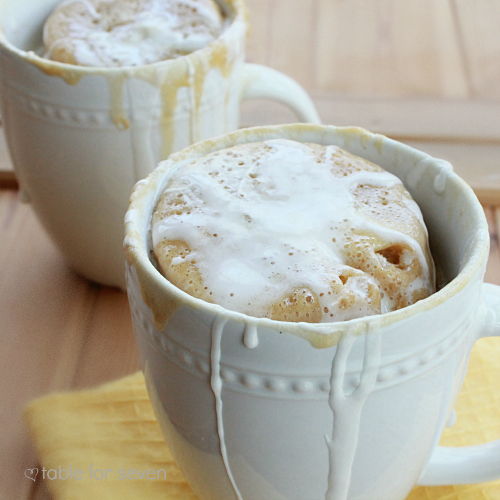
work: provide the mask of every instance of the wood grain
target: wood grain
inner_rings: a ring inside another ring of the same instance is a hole
[[[495,0],[483,0],[474,2],[462,0],[453,0],[452,4],[460,34],[460,41],[468,76],[471,93],[470,97],[500,100],[500,37],[499,33],[500,3]]]
[[[487,206],[485,209],[485,214],[488,222],[490,237],[490,252],[485,277],[485,281],[496,284],[500,284],[500,245],[498,227],[498,221],[497,216],[498,208],[491,206]]]
[[[106,287],[99,287],[92,316],[80,354],[80,359],[76,372],[73,387],[77,389],[95,386],[132,373],[140,368],[138,356],[133,333],[127,295],[122,291]]]
[[[318,25],[316,46],[320,63],[316,65],[316,88],[350,94],[368,93],[383,96],[414,96],[467,97],[467,85],[452,12],[447,2],[436,2],[432,0],[383,0],[367,2],[363,0],[344,1],[340,0],[319,0]]]
[[[250,0],[248,3],[249,21],[249,29],[247,41],[247,53],[246,58],[247,62],[269,65],[269,58],[270,52],[269,48],[271,39],[273,25],[271,0]]]
[[[18,193],[11,191],[0,191],[0,227],[2,238],[0,249],[0,308],[1,320],[0,379],[0,397],[2,401],[0,416],[0,448],[3,452],[0,457],[0,498],[49,498],[45,487],[38,489],[29,481],[22,481],[25,469],[37,466],[36,452],[32,449],[22,418],[22,410],[27,401],[43,393],[97,385],[137,370],[139,366],[132,330],[127,298],[123,292],[90,284],[71,271],[44,232],[29,206],[20,203]]]
[[[30,399],[46,392],[70,388],[77,363],[89,313],[92,308],[90,284],[75,275],[67,266],[37,221],[30,207],[19,203],[16,192],[0,193],[0,213],[2,229],[2,249],[0,260],[0,340],[0,398],[2,402],[0,416],[0,498],[26,498],[30,488],[29,481],[22,481],[26,468],[36,466],[36,457],[31,447],[22,418],[23,405]]]
[[[311,91],[311,96],[318,110],[323,123],[339,126],[360,126],[372,131],[403,140],[407,139],[449,142],[500,143],[500,101],[464,100],[437,98],[414,98],[375,97],[366,94],[348,97],[342,94],[330,92]],[[287,109],[280,105],[270,102],[249,103],[244,104],[241,122],[243,126],[254,126],[261,124],[288,122],[296,121],[296,117]]]
[[[307,89],[315,89],[316,40],[317,26],[317,0],[293,0],[293,7],[291,8],[290,0],[274,0],[271,5],[271,15],[273,21],[266,64],[289,75]]]

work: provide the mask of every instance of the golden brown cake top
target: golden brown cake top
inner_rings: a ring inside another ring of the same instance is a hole
[[[249,315],[287,321],[326,322],[339,321],[400,309],[434,293],[434,269],[421,212],[398,178],[376,165],[334,146],[301,143],[281,139],[241,145],[215,152],[181,165],[173,172],[153,214],[152,235],[154,250],[162,274],[179,288],[194,296]]]

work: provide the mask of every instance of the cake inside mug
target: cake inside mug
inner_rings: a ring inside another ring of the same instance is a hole
[[[341,321],[398,310],[427,297],[435,292],[435,273],[425,225],[419,208],[398,178],[372,163],[337,147],[278,139],[233,146],[181,164],[173,170],[154,211],[151,226],[153,247],[159,270],[171,283],[192,296],[252,316],[284,321],[317,323]]]
[[[224,18],[220,8],[214,0],[67,0],[59,4],[45,22],[43,34],[45,49],[44,57],[56,61],[77,65],[95,67],[116,67],[145,65],[182,56],[203,48],[218,37],[222,31]]]

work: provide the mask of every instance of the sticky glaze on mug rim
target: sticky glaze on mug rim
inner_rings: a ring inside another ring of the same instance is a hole
[[[51,68],[57,76],[57,71],[71,73],[76,80],[89,75],[115,75],[124,74],[133,76],[134,73],[141,71],[146,71],[153,68],[167,68],[176,62],[200,53],[210,53],[217,44],[231,37],[234,32],[247,25],[247,10],[243,0],[215,0],[218,4],[223,3],[229,7],[232,11],[232,18],[230,24],[220,34],[217,38],[202,48],[193,52],[177,58],[163,60],[148,64],[136,66],[104,67],[75,65],[47,59],[38,55],[32,51],[27,51],[19,48],[6,38],[5,31],[0,21],[0,48],[4,48],[10,53],[29,63],[34,65],[43,71],[50,72]]]
[[[371,144],[380,150],[385,147],[399,151],[406,156],[410,155],[427,161],[437,174],[445,170],[442,161],[423,152],[379,134],[375,134],[358,127],[337,127],[328,125],[290,124],[242,129],[235,132],[200,142],[173,154],[163,162],[145,179],[138,182],[135,186],[130,199],[129,209],[125,217],[125,232],[124,249],[129,265],[140,268],[155,285],[155,289],[171,295],[182,305],[197,309],[203,309],[216,315],[221,314],[237,322],[248,323],[278,331],[285,331],[301,335],[302,332],[329,335],[350,328],[366,331],[373,327],[385,327],[421,312],[431,310],[461,291],[481,267],[489,249],[489,238],[488,227],[483,209],[472,189],[453,171],[447,172],[447,181],[456,184],[473,210],[469,215],[476,220],[476,234],[471,245],[471,250],[466,262],[459,274],[440,290],[428,297],[402,309],[382,314],[362,317],[340,322],[322,323],[286,322],[251,316],[203,301],[188,294],[170,283],[155,267],[148,256],[148,248],[138,230],[146,217],[146,225],[149,233],[152,212],[171,169],[181,162],[239,144],[262,141],[277,138],[283,138],[305,142],[313,142],[327,144],[330,137],[354,137],[360,140],[362,144]]]

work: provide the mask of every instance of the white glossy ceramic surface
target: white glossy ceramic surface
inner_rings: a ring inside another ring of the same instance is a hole
[[[45,19],[60,0],[0,0],[0,85],[3,120],[10,152],[25,200],[30,201],[40,220],[74,268],[89,279],[104,284],[125,287],[123,252],[123,219],[133,185],[148,174],[171,153],[200,140],[238,129],[240,103],[243,99],[261,97],[278,100],[290,106],[303,121],[320,122],[314,106],[304,90],[294,81],[279,72],[258,65],[244,64],[246,31],[245,8],[242,0],[224,0],[221,4],[232,22],[219,38],[204,49],[180,58],[140,67],[114,68],[91,68],[68,65],[42,59],[33,52],[41,47],[41,30]]]
[[[500,442],[456,450],[437,447],[443,427],[453,416],[453,408],[465,375],[471,347],[479,337],[499,334],[500,287],[482,284],[489,246],[488,231],[482,208],[470,188],[453,173],[449,164],[394,141],[359,129],[296,125],[245,130],[196,145],[173,155],[134,189],[126,219],[125,249],[128,263],[128,291],[136,337],[151,398],[165,437],[194,492],[203,500],[403,500],[415,484],[445,484],[479,482],[500,478]],[[434,258],[450,283],[431,297],[397,312],[331,324],[293,324],[253,318],[195,299],[169,284],[148,259],[150,216],[173,165],[231,145],[280,137],[323,144],[335,144],[376,163],[401,178],[421,208],[428,227]]]

